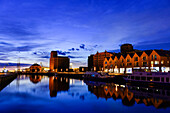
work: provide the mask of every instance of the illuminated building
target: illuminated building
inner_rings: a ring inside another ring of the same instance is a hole
[[[145,50],[147,51],[143,51],[137,52],[136,51],[125,53],[127,54],[120,53],[114,54],[114,55],[109,57],[105,57],[105,59],[103,63],[104,71],[108,72],[121,73],[132,73],[132,70],[135,69],[147,69],[153,71],[167,72],[170,71],[170,51],[166,50]]]
[[[51,51],[50,64],[50,71],[55,72],[60,72],[69,71],[69,65],[70,59],[68,57],[58,56],[57,51]]]
[[[42,71],[42,67],[38,64],[37,63],[33,64],[32,66],[30,66],[29,70],[30,68],[30,72],[34,73],[41,72]]]
[[[94,55],[89,56],[88,59],[88,67],[89,71],[103,71],[103,62],[105,58],[105,57],[109,57],[113,55],[114,54],[106,51],[105,52],[101,52],[101,53],[98,52]]]
[[[79,72],[84,72],[88,71],[88,67],[79,67]]]

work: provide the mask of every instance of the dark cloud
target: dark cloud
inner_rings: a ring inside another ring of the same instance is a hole
[[[145,44],[141,43],[143,44],[138,44],[134,45],[134,49],[144,50],[153,49],[159,49],[170,50],[170,45],[169,47],[170,43],[170,42],[166,42],[164,43],[150,44],[145,43],[147,44]]]
[[[14,45],[6,42],[0,42],[1,45],[11,46]]]
[[[48,55],[46,56],[42,56],[39,58],[44,58],[49,59],[51,57]]]
[[[120,49],[117,49],[113,50],[107,50],[107,52],[115,53],[113,52],[118,53],[120,52]]]
[[[9,36],[13,36],[11,37],[15,36],[19,36],[20,37],[21,36],[33,36],[37,34],[32,32],[34,31],[29,31],[30,27],[23,24],[19,22],[9,21],[4,21],[0,23],[1,27],[0,28],[0,34],[1,34]],[[17,38],[19,38],[17,37],[15,37]]]
[[[78,51],[81,49],[76,48],[70,48],[72,49],[68,49],[68,51],[76,51],[74,50]]]
[[[30,45],[20,46],[16,47],[11,45],[12,46],[1,45],[0,48],[0,52],[11,52],[16,51],[20,52],[31,51],[36,48],[39,47],[41,47],[41,45],[33,44],[28,44]]]
[[[81,49],[85,49],[85,44],[81,44],[80,47]]]
[[[71,51],[74,51],[76,49],[74,48],[72,48],[67,50]]]
[[[59,50],[57,50],[57,52],[59,55],[63,55],[70,54],[70,52],[63,51]]]
[[[8,67],[13,66],[17,66],[17,63],[0,63],[0,68],[3,68],[5,66],[7,67],[10,66]],[[33,64],[28,64],[20,63],[21,68],[22,67],[31,66]]]
[[[40,51],[36,51],[38,52],[34,52],[31,54],[38,56],[39,58],[43,58],[47,59],[50,58],[50,52]]]
[[[74,56],[68,55],[69,58],[85,58],[82,56]]]

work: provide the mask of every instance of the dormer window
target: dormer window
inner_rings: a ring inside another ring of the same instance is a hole
[[[127,62],[130,62],[130,59],[127,59]]]

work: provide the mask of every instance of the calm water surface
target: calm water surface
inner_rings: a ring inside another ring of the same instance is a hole
[[[102,113],[112,113],[110,112],[121,113],[125,112],[128,113],[149,113],[153,112],[166,113],[170,113],[170,90],[164,89],[163,91],[158,88],[148,88],[144,87],[123,85],[111,83],[103,83],[78,80],[66,78],[57,77],[35,76],[26,76],[24,75],[19,77],[12,82],[6,87],[0,91],[0,113],[7,112],[58,112],[56,113],[63,112],[74,112],[89,113],[93,112]]]

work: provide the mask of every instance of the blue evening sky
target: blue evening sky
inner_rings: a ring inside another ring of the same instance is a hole
[[[170,49],[170,0],[0,0],[0,62],[3,66],[6,63],[17,63],[20,56],[20,62],[28,64],[38,63],[42,62],[43,66],[49,66],[49,61],[50,51],[57,50],[60,55],[69,56],[74,67],[82,66],[86,66],[88,56],[97,52],[97,51],[101,52],[105,50],[112,51],[117,51],[122,43],[129,43],[133,44],[135,49]]]

